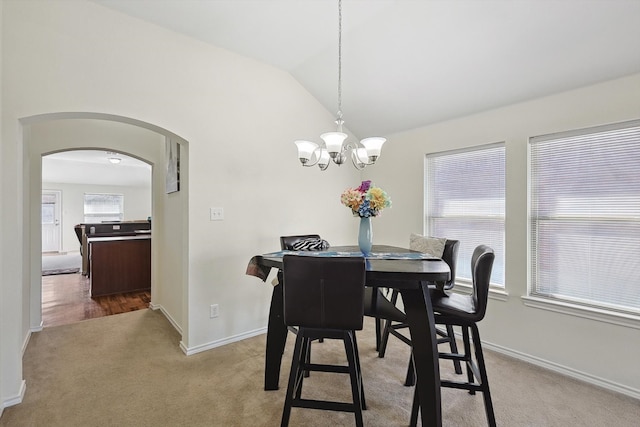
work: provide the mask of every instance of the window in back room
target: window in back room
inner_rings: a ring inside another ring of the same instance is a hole
[[[110,194],[84,193],[84,223],[95,223],[113,221],[122,221],[124,217],[124,195],[120,194]]]

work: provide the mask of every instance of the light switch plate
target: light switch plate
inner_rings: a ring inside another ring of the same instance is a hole
[[[215,207],[217,208],[210,208],[210,219],[211,221],[215,221],[224,220],[224,209],[220,207]]]

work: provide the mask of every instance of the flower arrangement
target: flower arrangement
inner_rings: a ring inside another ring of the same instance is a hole
[[[386,192],[380,188],[372,185],[370,180],[362,182],[360,186],[356,188],[349,188],[343,191],[340,197],[341,203],[351,209],[354,216],[365,217],[373,217],[378,216],[383,209],[391,206],[391,201]]]

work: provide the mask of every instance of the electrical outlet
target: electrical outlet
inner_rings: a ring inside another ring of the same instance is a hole
[[[219,306],[218,304],[214,304],[210,306],[210,318],[215,318],[219,316]]]
[[[213,221],[224,220],[224,209],[220,207],[216,207],[218,208],[210,208],[210,220]]]

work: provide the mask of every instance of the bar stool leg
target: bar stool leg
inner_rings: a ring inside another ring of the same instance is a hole
[[[362,394],[362,389],[358,369],[358,364],[355,359],[356,351],[354,345],[353,335],[351,331],[344,331],[344,344],[348,362],[353,401],[355,418],[357,427],[363,427],[362,406],[361,396]]]
[[[293,358],[285,400],[285,404],[281,422],[281,427],[288,427],[292,407],[292,403],[294,396],[295,387],[302,372],[300,366],[300,362],[303,356],[303,338],[300,333],[297,337],[293,354]]]

